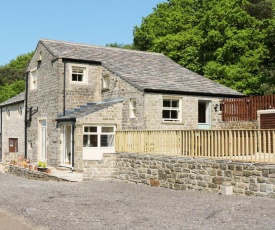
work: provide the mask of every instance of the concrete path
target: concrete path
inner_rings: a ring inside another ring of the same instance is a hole
[[[1,222],[0,229],[3,230],[45,230],[49,229],[43,226],[39,226],[32,223],[21,216],[19,216],[13,213],[11,213],[3,209],[0,209],[0,224]]]

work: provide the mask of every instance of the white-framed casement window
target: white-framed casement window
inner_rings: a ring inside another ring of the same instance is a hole
[[[164,122],[180,122],[181,120],[181,99],[177,98],[163,98],[163,99],[162,118]]]
[[[86,83],[87,81],[87,68],[83,66],[77,66],[72,65],[71,68],[71,75],[70,73],[71,78],[71,82],[76,83]]]
[[[30,89],[37,89],[37,69],[33,69],[35,70],[30,71]]]
[[[109,75],[103,75],[101,81],[102,79],[102,90],[110,89],[109,88],[110,83],[110,79]]]
[[[108,147],[106,148],[113,147],[114,147],[114,143],[115,127],[113,126],[84,126],[83,135],[83,147],[96,147],[101,148]]]
[[[23,113],[23,106],[24,108],[23,104],[19,104],[21,105],[18,105],[18,111],[19,117],[21,117]]]
[[[129,100],[129,117],[131,118],[135,118],[136,116],[136,100],[137,99],[133,98]]]

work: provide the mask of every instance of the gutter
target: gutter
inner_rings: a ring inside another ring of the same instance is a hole
[[[187,95],[204,96],[217,97],[234,98],[238,98],[245,97],[245,95],[240,95],[222,94],[208,93],[198,92],[180,91],[168,90],[154,89],[144,88],[143,91],[146,92],[154,93],[173,94],[182,94]]]

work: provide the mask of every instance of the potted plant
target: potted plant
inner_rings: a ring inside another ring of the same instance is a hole
[[[47,166],[46,162],[39,161],[38,164],[37,170],[41,172],[46,172],[47,170]]]

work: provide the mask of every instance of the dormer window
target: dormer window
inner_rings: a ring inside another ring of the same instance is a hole
[[[87,68],[83,67],[72,66],[72,70],[71,79],[72,82],[77,82],[84,83],[85,81],[86,69]]]

